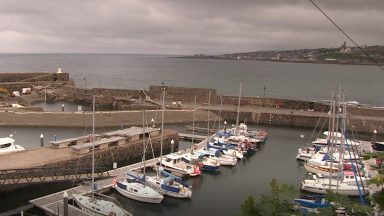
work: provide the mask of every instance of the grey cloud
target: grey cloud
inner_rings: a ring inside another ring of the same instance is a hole
[[[0,38],[3,42],[0,46],[0,52],[86,52],[109,53],[158,53],[171,54],[216,53],[250,51],[266,49],[292,49],[337,46],[347,39],[336,30],[322,14],[313,7],[309,0],[261,0],[257,1],[209,0],[197,0],[191,1],[169,0],[159,1],[153,0],[77,1],[73,0],[63,1],[36,0],[32,1],[6,1],[0,1]],[[317,0],[317,4],[323,8],[329,15],[358,41],[362,44],[383,44],[384,27],[380,24],[384,18],[384,3],[380,0]]]

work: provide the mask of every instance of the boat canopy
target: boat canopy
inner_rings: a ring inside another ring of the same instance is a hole
[[[0,145],[8,144],[12,143],[11,144],[15,142],[15,140],[9,137],[4,137],[6,138],[0,138]]]

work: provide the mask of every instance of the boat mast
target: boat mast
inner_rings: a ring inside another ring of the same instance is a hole
[[[335,116],[336,102],[336,98],[335,100],[334,95],[332,92],[332,99],[333,97],[332,104],[332,119],[330,135],[331,142],[330,143],[330,155],[331,159],[330,166],[329,185],[329,190],[331,190],[332,177],[333,173],[332,174],[333,164],[333,160],[332,160],[334,149],[335,140],[334,136],[335,130]]]
[[[95,181],[94,176],[94,171],[95,161],[94,157],[95,145],[94,141],[95,129],[95,95],[93,95],[93,103],[92,120],[92,198],[94,198]]]
[[[162,108],[161,125],[161,132],[160,149],[160,163],[162,159],[163,149],[163,137],[164,123],[164,119],[165,103],[165,88],[161,89],[163,90],[162,97]]]
[[[220,96],[220,104],[219,115],[218,126],[218,130],[221,130],[221,122],[222,108],[222,96]]]
[[[242,87],[242,83],[240,83],[239,95],[238,100],[237,114],[236,121],[236,131],[238,131],[239,121],[239,119],[240,105],[241,99]]]
[[[362,181],[362,177],[358,171],[359,167],[356,167],[354,163],[352,163],[352,169],[354,173],[354,176],[356,184],[358,189],[360,201],[363,206],[365,203],[362,192],[360,187],[360,183],[363,190],[364,192],[364,185]],[[343,134],[346,134],[346,105],[347,104],[343,103],[343,112],[344,114],[342,120],[342,127]],[[354,150],[353,149],[353,148],[352,141],[348,147],[348,151],[350,159],[351,162],[352,160],[351,151],[350,149]],[[345,143],[347,144],[348,140],[346,136],[345,139]],[[360,181],[358,181],[358,178],[360,178]],[[344,98],[344,93],[343,95],[343,100]]]
[[[194,143],[194,139],[195,123],[195,113],[197,108],[196,105],[196,96],[194,96],[194,107],[193,114],[193,118],[192,129],[193,127],[192,134],[192,141],[191,139],[192,144],[191,149],[191,153],[193,153]]]
[[[209,122],[210,124],[210,117],[209,119],[210,115],[209,117],[210,111],[210,102],[211,90],[209,90],[208,95],[208,110],[207,114],[208,118],[207,125],[207,146],[208,148],[210,133],[210,127]]]
[[[145,110],[143,110],[142,114],[143,132],[143,172],[145,177],[145,167],[146,169],[145,162],[145,155],[146,151],[145,144]]]

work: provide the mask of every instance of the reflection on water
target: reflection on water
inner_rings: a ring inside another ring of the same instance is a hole
[[[92,110],[87,106],[79,104],[75,104],[66,102],[48,103],[42,102],[43,103],[37,103],[32,105],[34,106],[38,106],[43,108],[43,111],[50,112],[62,112],[63,106],[64,104],[64,111],[67,112],[75,112],[79,110],[79,106],[81,106],[80,110],[81,109],[83,111]]]
[[[299,188],[301,178],[305,172],[303,167],[298,165],[296,158],[297,149],[302,145],[296,129],[288,128],[272,127],[267,129],[269,134],[269,138],[266,143],[256,152],[253,155],[243,159],[235,167],[221,167],[220,173],[216,175],[204,174],[199,177],[189,178],[187,181],[192,187],[193,194],[191,200],[183,200],[166,197],[162,204],[148,204],[126,199],[114,192],[110,193],[126,204],[135,209],[135,215],[149,215],[153,216],[164,215],[209,215],[213,213],[216,215],[235,215],[239,210],[242,203],[248,195],[258,196],[263,193],[269,193],[268,184],[274,177],[278,182],[291,184]],[[28,192],[29,197],[19,198],[25,192],[19,192],[12,194],[14,206],[0,205],[0,212],[16,206],[25,205],[30,198],[42,196],[41,194],[33,191]],[[88,133],[81,130],[71,129],[54,128],[47,130],[47,136],[51,136],[55,133],[61,137],[70,137],[79,134]],[[34,128],[26,129],[19,128],[17,135],[18,139],[28,139],[22,136],[34,134],[37,143],[39,134],[42,129],[38,129],[38,131]],[[185,148],[190,143],[180,141],[181,148]],[[312,131],[308,130],[303,132],[307,138]],[[183,131],[184,127],[180,124],[178,130]],[[1,201],[10,195],[0,197]],[[50,188],[53,193],[55,188]]]

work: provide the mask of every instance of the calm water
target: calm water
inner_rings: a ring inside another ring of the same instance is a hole
[[[134,208],[136,215],[198,215],[196,214],[205,215],[211,214],[213,210],[216,215],[235,215],[239,210],[240,205],[248,195],[258,196],[262,193],[268,193],[268,184],[272,178],[276,178],[280,182],[288,183],[294,185],[298,188],[300,184],[300,180],[304,173],[304,168],[298,164],[295,158],[297,150],[303,144],[299,138],[299,134],[303,133],[309,137],[312,131],[306,130],[276,127],[266,128],[270,134],[266,144],[253,155],[248,158],[242,160],[234,167],[222,167],[220,173],[216,175],[205,174],[200,177],[192,178],[188,180],[193,187],[193,195],[191,200],[181,200],[167,197],[162,204],[158,205],[146,204],[126,199],[117,194],[111,194],[117,197],[120,201]],[[57,190],[62,190],[72,185],[71,184],[54,184],[46,186],[41,186],[24,190],[20,192],[4,195],[0,199],[5,201],[0,203],[0,212],[15,208],[27,204],[28,200],[51,193]],[[45,131],[48,142],[55,134],[61,138],[70,137],[87,134],[89,131],[81,130],[57,128],[44,129],[16,128],[17,134],[17,140],[21,142],[29,137],[36,137],[36,139],[29,138],[31,146],[40,146],[39,136],[41,131]],[[184,125],[165,126],[180,130],[184,130]],[[181,142],[181,149],[189,146],[189,142]],[[28,212],[38,214],[40,213],[32,209]],[[12,131],[12,128],[1,128],[4,130]],[[110,129],[99,129],[99,132],[107,131]],[[29,194],[25,196],[20,196],[20,194]]]
[[[237,95],[239,83],[243,83],[243,95],[250,96],[263,96],[263,87],[266,86],[266,97],[274,97],[313,100],[329,99],[332,91],[337,92],[341,81],[346,90],[348,99],[371,104],[383,106],[382,82],[384,75],[380,70],[372,66],[358,66],[311,64],[304,64],[246,61],[206,60],[169,58],[165,56],[131,55],[74,55],[70,54],[38,55],[4,55],[0,56],[0,71],[7,72],[55,72],[58,65],[73,78],[78,86],[90,88],[95,87],[139,89],[155,84],[159,85],[163,82],[167,85],[193,87],[216,88],[221,95]],[[257,196],[268,191],[268,182],[274,177],[280,182],[292,184],[298,187],[305,170],[295,160],[297,149],[300,145],[299,134],[303,133],[309,137],[311,131],[294,128],[282,128],[272,127],[267,129],[269,133],[269,139],[263,148],[252,156],[239,162],[237,166],[232,168],[223,167],[219,175],[206,175],[188,180],[193,187],[193,197],[190,201],[166,198],[161,205],[150,205],[122,199],[135,209],[136,215],[235,215],[239,210],[240,205],[248,195]],[[92,128],[75,129],[63,128],[46,128],[0,127],[0,137],[7,136],[11,133],[15,134],[17,143],[29,147],[40,146],[40,133],[44,134],[46,144],[56,136],[59,139],[89,134]],[[26,205],[30,199],[68,187],[70,185],[53,184],[48,186],[42,186],[26,189],[20,192],[0,196],[0,212]],[[61,104],[46,104],[44,110],[61,111]],[[77,110],[77,106],[66,104],[64,109],[72,111]],[[106,132],[112,128],[101,128],[96,132]],[[166,127],[181,129],[180,125]]]
[[[337,92],[341,82],[347,94],[347,99],[375,105],[384,105],[384,94],[382,94],[382,80],[384,80],[384,73],[375,66],[343,65],[311,64],[285,63],[249,61],[210,60],[171,58],[166,56],[146,55],[122,55],[56,54],[0,54],[0,71],[7,72],[23,72],[28,71],[55,72],[60,64],[64,72],[69,72],[71,77],[78,86],[115,88],[138,89],[147,88],[151,85],[159,85],[163,82],[167,85],[193,87],[216,88],[221,95],[237,95],[239,83],[243,83],[243,95],[250,96],[263,96],[263,89],[266,85],[266,97],[273,97],[312,100],[330,99],[332,91]]]

